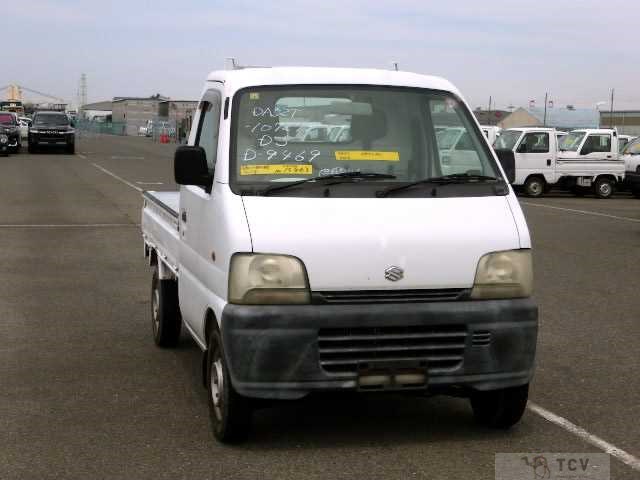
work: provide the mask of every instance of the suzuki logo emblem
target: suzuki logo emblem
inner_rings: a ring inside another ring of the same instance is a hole
[[[394,281],[394,282],[400,280],[404,277],[404,271],[402,268],[395,266],[390,266],[385,270],[384,275],[387,280]]]

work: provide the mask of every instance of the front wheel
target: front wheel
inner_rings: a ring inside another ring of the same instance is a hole
[[[595,194],[598,198],[605,199],[609,198],[613,195],[615,182],[608,178],[599,178],[595,183],[594,188]]]
[[[470,400],[476,421],[480,424],[491,428],[502,429],[507,429],[519,422],[524,413],[528,399],[528,391],[529,385],[527,384],[522,386],[490,391],[478,391],[472,393]]]
[[[543,195],[545,188],[545,182],[539,177],[531,177],[526,180],[524,186],[524,190],[527,196],[532,197],[539,197]]]
[[[173,280],[159,280],[158,269],[155,269],[152,280],[151,297],[152,328],[154,341],[159,347],[168,348],[175,347],[178,343],[180,335],[181,325],[181,319],[179,309],[177,283]]]
[[[247,439],[251,423],[251,407],[249,399],[238,394],[233,387],[225,357],[221,335],[216,327],[210,335],[207,353],[207,366],[206,379],[208,394],[208,401],[213,432],[217,440],[224,443],[237,443]]]

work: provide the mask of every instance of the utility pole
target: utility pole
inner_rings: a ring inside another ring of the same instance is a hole
[[[611,90],[611,94],[610,113],[610,127],[613,128],[613,119],[614,99],[614,94],[615,90],[613,87]]]
[[[545,92],[544,111],[544,113],[543,126],[546,127],[547,115],[548,96],[548,92]]]
[[[487,114],[487,121],[488,125],[492,125],[491,120],[491,113],[492,101],[492,97],[490,94],[488,107]]]
[[[78,91],[78,113],[82,107],[87,103],[87,77],[85,73],[82,73],[80,79]]]

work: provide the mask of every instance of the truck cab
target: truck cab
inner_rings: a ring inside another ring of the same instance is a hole
[[[413,394],[443,393],[468,397],[476,419],[483,425],[505,429],[518,422],[524,411],[533,374],[537,333],[537,308],[532,296],[531,242],[522,210],[493,152],[460,92],[445,79],[397,71],[290,67],[212,71],[205,84],[188,143],[176,149],[174,169],[180,192],[144,192],[141,221],[145,254],[152,268],[151,321],[154,342],[161,348],[176,347],[183,326],[203,352],[203,372],[214,435],[222,442],[239,441],[248,435],[252,409],[260,399],[295,400],[316,392],[393,392]],[[328,135],[308,141],[291,141],[290,127],[318,124],[349,126],[343,135]],[[464,149],[456,149],[439,134],[446,127],[465,139]]]

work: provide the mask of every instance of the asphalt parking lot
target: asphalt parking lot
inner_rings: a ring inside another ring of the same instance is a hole
[[[640,406],[639,289],[640,201],[624,194],[608,200],[555,195],[536,200],[521,198],[535,245],[536,296],[541,308],[537,369],[530,396],[532,403],[521,424],[509,432],[489,431],[475,426],[467,400],[443,397],[421,398],[382,395],[347,398],[314,398],[304,402],[279,404],[256,413],[254,431],[248,443],[230,448],[216,443],[210,431],[205,391],[201,382],[199,349],[185,334],[178,350],[158,350],[152,342],[149,307],[150,272],[144,261],[139,228],[140,190],[171,190],[173,146],[155,144],[143,137],[81,137],[75,156],[62,154],[16,155],[0,159],[0,334],[0,428],[4,436],[0,450],[0,479],[248,479],[409,478],[450,479],[493,478],[495,452],[601,452],[606,443],[627,453],[611,458],[611,479],[640,478],[640,433],[636,418]]]

